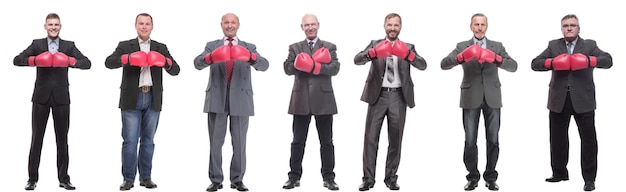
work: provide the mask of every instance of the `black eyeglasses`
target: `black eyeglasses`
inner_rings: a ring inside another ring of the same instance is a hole
[[[562,28],[566,28],[570,27],[575,28],[579,26],[576,24],[568,24],[570,25],[566,24],[564,24],[563,23]]]

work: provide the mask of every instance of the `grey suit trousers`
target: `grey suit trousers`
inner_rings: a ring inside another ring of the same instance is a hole
[[[230,129],[233,151],[233,155],[231,159],[230,170],[230,179],[231,183],[239,182],[243,180],[246,168],[246,144],[249,116],[231,116],[229,112],[229,101],[227,98],[226,105],[226,113],[216,113],[208,112],[208,126],[210,141],[210,152],[209,175],[211,182],[222,183],[224,179],[222,167],[222,148],[225,141],[227,124],[227,120],[230,119]]]

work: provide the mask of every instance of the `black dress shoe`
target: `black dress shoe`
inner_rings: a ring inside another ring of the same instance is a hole
[[[299,187],[300,185],[300,181],[298,180],[289,179],[283,186],[283,189],[292,189],[296,187]]]
[[[595,190],[595,182],[593,181],[585,181],[585,184],[583,190],[586,191],[591,191]]]
[[[29,181],[29,183],[28,181],[25,187],[25,190],[33,190],[35,189],[37,185],[35,184],[38,182],[33,182]]]
[[[400,188],[400,186],[396,183],[398,182],[393,181],[395,182],[385,182],[386,186],[391,190],[399,190]]]
[[[63,182],[59,184],[59,187],[63,188],[67,190],[74,190],[76,189],[75,186],[74,186],[69,182]]]
[[[238,182],[233,183],[229,186],[233,189],[235,189],[239,191],[248,191],[248,188],[240,181]]]
[[[326,180],[328,181],[324,181],[323,185],[324,187],[330,189],[328,190],[336,191],[334,190],[339,190],[339,188],[335,181],[333,180]]]
[[[372,182],[363,182],[359,187],[359,191],[365,191],[369,190],[369,189],[374,187],[374,183]]]
[[[157,188],[157,184],[156,184],[150,179],[145,179],[147,180],[140,181],[140,186],[143,186],[149,189],[153,188]]]
[[[466,185],[464,186],[464,190],[466,191],[470,191],[475,189],[478,185],[478,181],[468,181]]]
[[[497,185],[495,181],[486,181],[485,187],[486,186],[489,190],[493,191],[497,191],[499,190],[499,186]]]
[[[206,190],[207,191],[217,191],[218,189],[222,189],[223,187],[224,186],[220,183],[214,182],[212,182]]]
[[[553,176],[549,178],[546,178],[545,181],[548,182],[554,182],[567,181],[570,179],[567,177],[557,177]]]
[[[124,191],[129,190],[134,187],[134,184],[133,183],[128,181],[124,181],[120,186],[120,191]]]

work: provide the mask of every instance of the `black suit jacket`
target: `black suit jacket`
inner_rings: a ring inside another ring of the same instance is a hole
[[[54,95],[54,100],[56,104],[70,104],[69,86],[68,77],[68,68],[64,67],[37,67],[36,79],[33,94],[31,101],[42,104],[47,104],[51,95]],[[42,38],[33,40],[29,47],[16,56],[13,61],[15,66],[28,66],[28,58],[31,56],[36,56],[44,52],[48,51],[48,43],[47,38]],[[74,68],[85,69],[90,69],[91,65],[90,60],[79,51],[74,42],[61,39],[59,39],[58,51],[76,59],[76,63]]]
[[[464,109],[475,109],[480,107],[484,99],[490,108],[502,108],[502,102],[501,83],[499,78],[498,69],[503,69],[510,72],[515,72],[518,66],[516,61],[509,56],[501,42],[486,39],[486,48],[501,56],[503,60],[501,64],[486,63],[481,64],[475,59],[461,64],[463,68],[463,77],[460,89],[461,87],[460,107]],[[470,46],[474,44],[474,39],[457,43],[456,48],[446,57],[441,60],[441,68],[444,70],[448,70],[460,64],[457,61],[456,56]]]
[[[568,86],[573,107],[575,112],[580,113],[590,112],[596,109],[595,90],[595,85],[593,79],[593,72],[594,68],[590,67],[582,70],[573,71],[565,70],[552,70],[552,76],[549,85],[549,92],[547,109],[559,113],[562,111],[568,91]],[[607,69],[613,66],[611,54],[603,51],[599,48],[594,40],[588,40],[579,37],[572,53],[581,53],[588,56],[595,56],[597,59],[597,68],[603,68]],[[565,38],[550,41],[548,46],[542,53],[532,60],[531,68],[535,71],[548,71],[544,64],[546,59],[555,57],[564,53],[568,53]]]
[[[288,113],[296,115],[307,115],[309,114],[318,115],[337,114],[337,107],[332,84],[332,77],[338,74],[340,67],[336,52],[337,46],[332,43],[318,39],[314,46],[313,50],[310,49],[306,40],[291,44],[289,47],[289,53],[287,58],[284,63],[284,70],[287,75],[294,75],[294,81]],[[331,62],[327,64],[321,64],[320,74],[316,75],[297,70],[294,66],[294,62],[297,55],[303,52],[311,55],[316,51],[322,47],[327,48],[331,56]]]
[[[407,43],[406,43],[410,51],[416,54],[416,58],[412,63],[400,58],[397,60],[398,64],[399,77],[401,81],[401,88],[404,100],[411,109],[415,106],[414,95],[414,85],[412,80],[410,67],[411,65],[420,70],[426,70],[427,64],[423,57],[419,56],[416,52],[413,44]],[[369,73],[365,85],[361,98],[361,100],[373,105],[377,102],[380,95],[382,84],[384,77],[386,62],[386,58],[377,58],[379,59],[372,60]],[[370,61],[368,54],[368,50],[372,48],[385,39],[378,40],[372,40],[366,48],[355,56],[354,61],[356,65],[363,65]]]
[[[114,52],[106,58],[105,65],[107,68],[112,69],[123,67],[123,69],[119,106],[122,110],[135,109],[137,101],[137,94],[139,90],[139,79],[141,68],[136,66],[126,65],[122,66],[121,59],[121,55],[141,51],[137,37],[129,40],[120,42]],[[152,85],[153,105],[154,111],[161,111],[162,107],[162,94],[163,90],[162,79],[162,72],[164,68],[158,67],[150,67],[153,86]],[[166,72],[173,76],[178,75],[180,71],[179,65],[177,63],[172,57],[169,52],[166,45],[150,39],[150,50],[158,52],[172,60],[171,68],[165,70]]]

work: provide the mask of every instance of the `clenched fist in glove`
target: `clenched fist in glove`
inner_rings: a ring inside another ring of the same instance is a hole
[[[406,60],[410,62],[414,61],[416,54],[408,49],[408,46],[403,42],[399,40],[396,40],[393,45],[392,52],[392,54],[398,57],[399,58]]]
[[[53,54],[52,59],[52,66],[55,67],[71,67],[75,66],[76,62],[76,60],[74,57],[70,57],[65,54],[61,52],[56,52],[58,53]]]
[[[473,59],[477,60],[480,58],[481,54],[481,49],[482,49],[478,44],[474,44],[470,46],[457,55],[457,61],[458,63],[462,63],[467,62]]]
[[[48,67],[52,67],[53,63],[53,54],[49,52],[44,52],[36,56],[30,56],[28,60],[28,62],[29,66]]]
[[[584,69],[591,67],[595,67],[597,64],[597,58],[594,56],[587,56],[580,53],[575,53],[570,56],[570,58],[571,70],[574,71]]]
[[[321,67],[320,63],[316,63],[307,53],[302,52],[296,56],[294,63],[294,67],[299,70],[303,72],[310,73],[317,75],[321,72]]]
[[[480,56],[478,60],[481,64],[485,62],[489,63],[493,63],[498,64],[502,63],[502,57],[494,52],[488,49],[481,48]]]
[[[131,66],[142,67],[148,66],[147,61],[147,53],[146,53],[142,51],[138,51],[129,54],[125,54],[121,56],[121,60],[122,64],[130,64]]]
[[[570,59],[570,55],[564,53],[553,58],[549,58],[545,60],[544,66],[549,69],[558,70],[570,70],[571,68]]]
[[[377,44],[374,48],[370,48],[368,51],[368,55],[370,58],[371,59],[383,58],[388,57],[392,55],[392,45],[390,41],[386,40],[384,40]]]
[[[251,64],[257,63],[256,62],[257,59],[256,54],[250,52],[249,50],[242,46],[238,45],[233,45],[231,48],[231,59],[233,60],[237,60],[247,62]]]
[[[331,62],[331,58],[330,53],[327,48],[321,47],[313,53],[312,58],[315,62],[322,64],[328,64]]]
[[[165,56],[158,52],[154,51],[150,51],[147,55],[147,62],[149,66],[153,66],[160,67],[168,69],[171,68],[172,62],[173,61],[169,58],[166,58]]]

